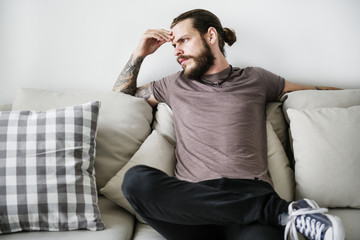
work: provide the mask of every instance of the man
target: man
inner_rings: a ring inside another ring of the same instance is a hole
[[[305,199],[289,203],[280,198],[274,190],[267,165],[267,151],[265,117],[266,103],[278,100],[281,95],[290,91],[319,88],[294,84],[261,68],[248,68],[242,69],[230,66],[225,58],[224,42],[230,45],[236,41],[235,33],[227,28],[223,28],[218,18],[209,11],[199,9],[187,12],[174,19],[170,30],[150,30],[146,31],[128,63],[115,83],[114,90],[144,98],[151,106],[155,106],[160,102],[165,102],[173,109],[177,142],[176,153],[177,161],[175,173],[177,178],[170,177],[158,170],[144,166],[137,166],[127,171],[122,189],[129,202],[143,219],[167,239],[189,240],[216,239],[283,239],[286,224],[286,236],[288,231],[296,238],[296,229],[309,239],[344,239],[344,231],[339,218],[323,214],[324,209],[320,209],[314,201]],[[174,47],[174,54],[184,70],[159,80],[137,88],[136,80],[143,59],[167,42],[171,42]]]

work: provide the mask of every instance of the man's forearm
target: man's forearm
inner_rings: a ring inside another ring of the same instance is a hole
[[[136,95],[135,94],[137,90],[137,79],[140,68],[141,65],[144,59],[143,57],[135,57],[132,55],[130,59],[120,74],[113,88],[113,91],[126,93],[127,94],[132,95]]]

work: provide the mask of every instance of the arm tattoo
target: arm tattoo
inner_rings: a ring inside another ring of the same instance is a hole
[[[143,99],[148,100],[150,97],[152,93],[151,91],[150,84],[147,84],[139,88],[138,89],[135,95],[136,97],[145,98]]]
[[[122,92],[128,94],[133,95],[136,93],[137,89],[137,82],[136,82],[140,67],[144,59],[145,58],[137,58],[132,61],[132,55],[130,59],[120,74],[113,88],[113,91]]]

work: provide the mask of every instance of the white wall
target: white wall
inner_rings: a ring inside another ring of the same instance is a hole
[[[62,91],[75,90],[93,90],[110,91],[120,71],[128,60],[140,37],[147,28],[168,28],[173,18],[184,11],[195,8],[205,8],[215,13],[222,20],[223,26],[232,28],[237,32],[238,40],[231,48],[227,48],[228,61],[234,66],[261,66],[294,82],[317,85],[328,85],[345,88],[360,88],[360,0],[299,0],[295,1],[283,0],[185,0],[181,1],[155,0],[133,0],[129,1],[113,0],[0,0],[0,104],[13,102],[16,87],[27,87],[42,88]],[[180,70],[173,56],[172,46],[168,44],[145,60],[139,78],[140,85]]]

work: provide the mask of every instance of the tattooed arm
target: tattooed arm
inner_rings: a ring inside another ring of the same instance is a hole
[[[141,65],[144,59],[143,57],[138,57],[134,59],[133,54],[130,59],[118,77],[118,78],[113,88],[113,91],[126,93],[127,94],[132,95],[136,95],[135,94],[137,90],[137,78],[140,68]]]
[[[149,84],[144,85],[138,88],[137,87],[137,78],[140,68],[142,62],[144,58],[135,58],[132,56],[120,74],[112,90],[116,92],[121,92],[138,97],[143,98],[152,106],[156,106],[159,102],[155,98],[153,95]]]
[[[147,30],[144,34],[137,48],[134,52],[130,59],[120,74],[113,88],[113,91],[121,92],[143,98],[151,105],[154,106],[158,104],[158,101],[154,97],[151,91],[150,84],[147,84],[141,87],[137,88],[137,77],[142,63],[145,57],[153,53],[162,45],[167,42],[171,42],[173,37],[170,31],[159,29],[161,30]]]

